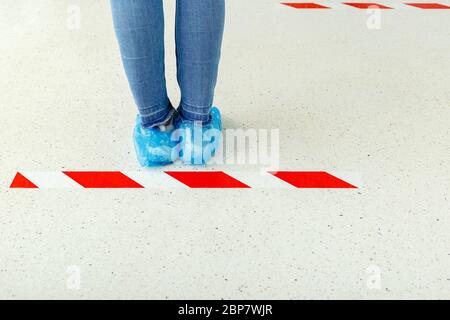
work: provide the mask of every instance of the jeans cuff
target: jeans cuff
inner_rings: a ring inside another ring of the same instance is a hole
[[[150,128],[165,124],[166,123],[172,118],[176,110],[175,110],[170,102],[168,102],[168,104],[165,108],[160,111],[156,113],[152,113],[151,115],[146,115],[141,113],[142,125],[145,128]]]
[[[207,107],[195,107],[185,104],[182,102],[178,110],[182,118],[186,120],[193,121],[198,121],[203,123],[204,124],[209,122],[211,117],[210,118],[210,114],[211,106]]]

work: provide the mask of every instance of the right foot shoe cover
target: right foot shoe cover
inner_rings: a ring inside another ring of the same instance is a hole
[[[199,122],[189,121],[178,117],[174,123],[177,129],[176,131],[181,138],[179,156],[183,163],[194,165],[205,165],[215,154],[221,144],[222,138],[222,128],[221,115],[219,109],[216,107],[212,107],[210,114],[210,121],[205,124]]]
[[[177,151],[177,141],[172,141],[172,134],[174,130],[173,125],[163,132],[159,127],[147,128],[142,127],[142,123],[139,114],[136,119],[136,125],[134,131],[133,137],[135,149],[139,163],[143,167],[161,166],[173,163],[178,158],[179,151]]]

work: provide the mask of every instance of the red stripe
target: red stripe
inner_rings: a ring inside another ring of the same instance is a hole
[[[18,171],[15,176],[10,186],[10,188],[18,188],[31,189],[35,189],[39,187],[29,180],[20,173]]]
[[[448,6],[436,3],[405,3],[408,5],[423,9],[450,9],[450,7]]]
[[[223,172],[219,171],[209,171],[203,172],[189,171],[166,171],[167,174],[191,188],[250,188],[249,186],[230,176]]]
[[[77,171],[66,171],[62,172],[85,188],[144,188],[144,187],[120,172],[111,172],[85,171],[81,172]]]
[[[362,9],[374,8],[383,9],[394,9],[380,4],[374,3],[358,3],[348,2],[344,2],[344,4],[357,8]]]
[[[306,172],[284,171],[279,172],[271,172],[274,176],[298,188],[358,188],[336,177],[331,175],[326,172]]]
[[[313,3],[282,3],[282,4],[298,9],[330,9],[330,8],[319,4]]]

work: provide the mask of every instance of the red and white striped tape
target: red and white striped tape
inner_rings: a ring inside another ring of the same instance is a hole
[[[240,188],[244,189],[253,188],[302,188],[312,189],[316,188],[325,189],[355,189],[361,185],[358,177],[350,174],[332,174],[322,171],[289,171],[267,172],[249,172],[199,171],[149,171],[131,172],[109,171],[73,171],[51,172],[34,172],[22,171],[16,173],[9,188],[18,189],[101,189],[130,188],[134,189],[145,188],[171,189],[178,188]]]
[[[402,3],[390,4],[388,5],[375,2],[340,2],[329,4],[330,3],[322,4],[320,0],[319,2],[285,2],[281,4],[297,9],[332,9],[344,7],[351,7],[359,9],[377,8],[380,9],[398,9],[402,8],[413,7],[417,9],[430,9],[434,10],[443,9],[450,9],[449,5],[438,3],[423,2],[417,3],[416,2],[412,3],[408,2],[406,3]]]

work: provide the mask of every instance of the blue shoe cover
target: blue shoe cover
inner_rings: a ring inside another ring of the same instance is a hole
[[[172,135],[175,127],[169,128],[165,131],[161,131],[159,127],[151,128],[146,128],[142,127],[141,117],[138,115],[136,119],[136,125],[134,131],[133,137],[135,149],[139,163],[143,167],[148,167],[161,166],[173,163],[177,159],[179,154],[178,141],[172,141]]]
[[[221,115],[219,110],[217,107],[213,107],[210,112],[210,118],[209,122],[202,124],[201,122],[191,121],[179,118],[174,122],[177,129],[177,135],[181,137],[179,156],[183,163],[194,165],[204,165],[214,156],[222,141],[222,128]]]

